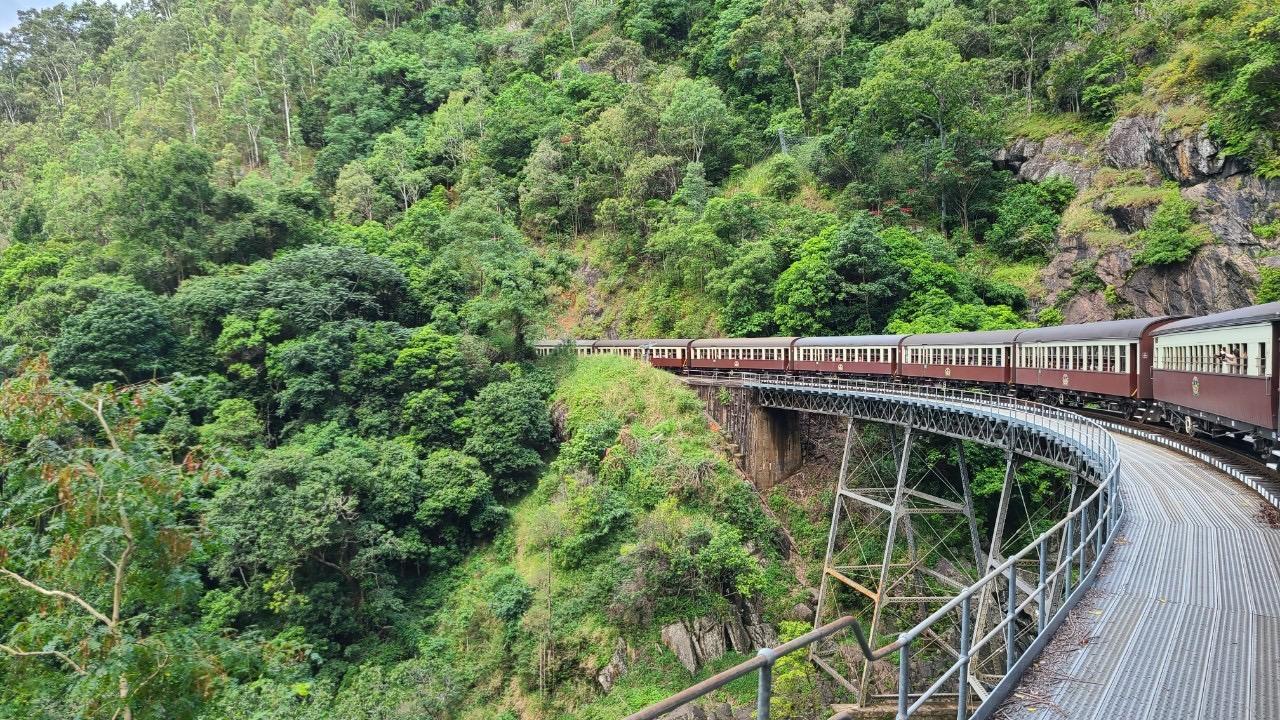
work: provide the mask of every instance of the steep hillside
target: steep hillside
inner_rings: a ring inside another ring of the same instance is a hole
[[[1004,328],[1133,313],[1204,311],[1280,295],[1276,179],[1280,172],[1280,20],[1273,0],[568,0],[519,2],[336,0],[81,2],[28,12],[0,38],[0,670],[0,718],[611,716],[714,668],[721,639],[740,652],[778,632],[793,600],[770,515],[725,462],[691,398],[663,376],[601,361],[559,375],[533,361],[529,343],[539,336],[809,334]],[[768,498],[798,547],[813,547],[824,502],[810,497]],[[49,602],[51,587],[83,602]]]

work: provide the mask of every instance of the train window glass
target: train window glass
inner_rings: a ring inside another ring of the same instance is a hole
[[[1265,376],[1269,374],[1269,369],[1267,365],[1266,353],[1267,349],[1267,343],[1263,342],[1259,342],[1256,358],[1257,375],[1261,376]]]

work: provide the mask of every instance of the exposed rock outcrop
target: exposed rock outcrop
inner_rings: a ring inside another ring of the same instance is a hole
[[[738,600],[734,603],[732,611],[727,619],[704,617],[672,623],[661,628],[661,642],[674,653],[679,661],[690,673],[694,673],[707,663],[719,659],[731,648],[737,652],[748,653],[760,648],[777,644],[777,637],[772,627],[764,621],[757,603]]]
[[[617,642],[611,660],[597,673],[596,678],[602,689],[606,693],[610,692],[617,680],[627,672],[627,644],[620,638]]]
[[[1222,154],[1221,149],[1210,137],[1205,127],[1164,129],[1162,118],[1150,116],[1124,117],[1115,121],[1102,145],[1103,155],[1111,166],[1122,169],[1137,168],[1154,163],[1169,177],[1184,185],[1200,183],[1214,177],[1233,175],[1244,170],[1240,163]]]
[[[1075,206],[1076,217],[1094,217],[1093,221],[1062,225],[1058,253],[1041,277],[1048,300],[1059,306],[1067,323],[1157,314],[1206,314],[1248,304],[1258,282],[1259,268],[1272,265],[1271,254],[1280,251],[1280,238],[1258,237],[1256,228],[1280,216],[1280,180],[1266,180],[1248,173],[1241,163],[1224,155],[1205,128],[1170,128],[1162,115],[1118,118],[1104,138],[1091,147],[1069,136],[1054,136],[1041,141],[1017,140],[996,157],[997,164],[1016,173],[1021,180],[1037,181],[1056,175],[1071,178],[1080,190]],[[1184,263],[1156,267],[1136,265],[1134,261],[1146,241],[1141,232],[1149,228],[1159,207],[1173,191],[1193,204],[1192,219],[1210,239]],[[1161,190],[1161,183],[1176,183],[1175,189]]]
[[[1040,182],[1050,177],[1060,177],[1070,180],[1079,190],[1088,187],[1096,172],[1096,162],[1091,161],[1090,156],[1092,151],[1083,143],[1069,135],[1054,135],[1038,143],[1024,138],[1015,141],[1010,147],[998,153],[995,158],[996,164],[1014,173],[1021,181]]]

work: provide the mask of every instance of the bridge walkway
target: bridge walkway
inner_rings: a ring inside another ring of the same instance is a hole
[[[1259,517],[1262,501],[1255,493],[1221,473],[1169,449],[1115,433],[1123,464],[1121,490],[1127,506],[1126,521],[1097,582],[998,715],[1019,720],[1280,720],[1280,529],[1271,528]]]

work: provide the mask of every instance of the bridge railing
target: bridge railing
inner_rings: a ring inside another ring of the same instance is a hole
[[[689,377],[729,380],[749,385],[765,385],[802,389],[818,389],[871,393],[925,399],[930,401],[976,405],[1004,411],[1017,419],[1032,422],[1069,441],[1087,453],[1096,453],[1099,466],[1108,468],[1118,462],[1118,453],[1113,439],[1101,425],[1076,413],[1054,406],[991,392],[943,385],[932,385],[827,376],[744,371],[686,370]],[[1098,476],[1105,477],[1105,471]]]
[[[756,657],[720,673],[662,701],[629,716],[625,720],[651,720],[706,695],[736,679],[758,672],[757,720],[768,720],[772,693],[772,667],[778,658],[832,637],[847,629],[852,630],[862,655],[870,661],[897,655],[896,718],[907,720],[932,700],[954,700],[957,720],[989,717],[1050,639],[1094,579],[1122,523],[1125,507],[1117,486],[1121,465],[1115,441],[1102,426],[1087,418],[1051,406],[978,391],[865,380],[772,375],[761,373],[733,373],[731,379],[752,383],[875,393],[1011,411],[1024,421],[1034,421],[1044,429],[1072,440],[1102,479],[1066,516],[911,628],[900,633],[894,641],[873,649],[856,617],[844,616],[776,648],[761,649]],[[934,639],[950,631],[958,637],[958,647],[949,649],[955,661],[925,678],[913,677],[912,651],[926,634]],[[973,663],[1004,656],[1001,679],[986,691],[972,710],[968,707]],[[1003,597],[1002,607],[994,609],[1000,619],[979,635],[975,631],[975,606],[985,596],[988,600]],[[1034,611],[1034,625],[1019,638],[1018,618]],[[1036,583],[1028,587],[1031,571],[1018,569],[1034,563]],[[852,716],[841,712],[830,720]]]

